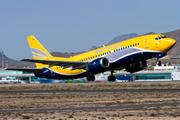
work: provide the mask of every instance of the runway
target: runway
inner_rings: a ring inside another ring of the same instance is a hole
[[[8,110],[0,110],[0,114],[2,112],[12,113],[27,112],[49,112],[56,111],[60,112],[67,111],[75,111],[80,110],[78,111],[91,110],[100,110],[107,109],[105,110],[112,109],[132,109],[136,108],[151,107],[156,107],[171,106],[180,105],[180,102],[164,102],[162,103],[152,103],[140,104],[136,104],[120,105],[105,106],[95,107],[82,107],[66,108],[50,108],[34,109],[24,109]]]
[[[4,110],[0,110],[0,114],[2,112],[12,113],[23,112],[50,112],[57,111],[61,112],[66,111],[73,111],[82,110],[80,111],[89,110],[100,110],[105,109],[103,110],[114,109],[132,109],[136,108],[151,107],[158,107],[169,106],[173,106],[180,105],[180,101],[176,102],[170,102],[152,103],[135,104],[119,105],[102,106],[92,107],[81,107],[63,108],[49,108],[31,109],[14,109]],[[0,91],[1,94],[5,93],[16,93],[14,94],[21,93],[55,93],[78,93],[95,92],[120,92],[118,93],[125,92],[180,92],[180,89],[129,89],[125,90],[120,89],[122,90],[53,90],[35,91]]]
[[[65,92],[63,93],[77,92],[75,93],[80,92],[180,92],[180,89],[121,89],[119,90],[47,90],[39,91],[41,90],[36,91],[38,90],[32,91],[34,90],[30,91],[0,91],[0,93],[62,93]]]

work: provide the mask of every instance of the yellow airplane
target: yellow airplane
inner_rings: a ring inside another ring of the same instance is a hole
[[[147,66],[146,60],[155,57],[160,58],[166,55],[166,52],[172,48],[176,43],[175,39],[168,38],[164,35],[160,34],[149,34],[151,35],[146,35],[126,40],[111,45],[100,47],[102,48],[97,49],[67,58],[59,57],[53,57],[39,42],[33,35],[27,37],[28,42],[34,59],[22,59],[22,61],[32,62],[36,64],[36,68],[32,69],[31,68],[27,69],[21,68],[23,69],[10,68],[6,70],[16,70],[20,71],[33,72],[36,77],[55,79],[74,79],[83,77],[87,77],[87,81],[94,81],[95,79],[94,75],[98,73],[102,73],[106,71],[111,71],[111,75],[108,76],[108,81],[115,81],[116,77],[113,74],[114,70],[118,70],[125,69],[125,71],[132,73],[145,69]]]

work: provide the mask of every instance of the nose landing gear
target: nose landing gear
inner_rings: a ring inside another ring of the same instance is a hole
[[[156,61],[156,65],[161,66],[161,62],[158,58]]]

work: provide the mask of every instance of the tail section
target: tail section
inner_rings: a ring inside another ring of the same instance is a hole
[[[53,57],[41,44],[33,35],[30,36],[28,36],[27,39],[29,46],[31,50],[32,55],[34,59],[51,60],[62,60],[66,58],[57,57]],[[48,66],[49,65],[45,65],[40,63],[35,63],[37,68],[40,68]]]
[[[31,50],[31,52],[33,56],[34,59],[42,59],[46,60],[52,58],[51,54],[46,50],[36,38],[32,35],[33,36],[28,36],[27,39],[29,46]]]

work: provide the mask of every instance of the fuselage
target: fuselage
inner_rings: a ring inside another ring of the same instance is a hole
[[[140,61],[149,59],[154,57],[158,55],[158,54],[165,53],[169,50],[174,46],[176,42],[175,40],[170,38],[166,38],[164,35],[158,34],[153,34],[149,35],[146,35],[126,40],[110,45],[106,46],[81,54],[68,58],[62,59],[65,61],[73,61],[86,62],[90,62],[96,59],[101,58],[103,57],[108,59],[110,63],[110,65],[108,68],[96,71],[91,71],[91,74],[95,74],[106,71],[111,70],[120,69],[118,70],[125,68],[132,63],[134,63]],[[38,77],[50,78],[55,79],[71,79],[83,77],[87,76],[88,73],[89,75],[89,71],[85,69],[71,69],[71,67],[67,68],[63,68],[59,66],[54,66],[50,67],[46,66],[42,68],[45,70],[41,73],[36,73],[34,74]]]

